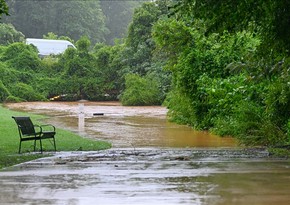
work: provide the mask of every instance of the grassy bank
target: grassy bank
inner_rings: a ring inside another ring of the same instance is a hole
[[[44,117],[44,116],[27,113],[18,112],[7,109],[0,105],[0,165],[0,169],[5,167],[39,158],[46,156],[47,155],[36,153],[30,154],[33,150],[33,141],[23,142],[22,145],[22,154],[18,154],[19,138],[17,127],[15,122],[12,118],[12,116],[30,116],[32,120],[35,124],[44,124],[40,122]],[[74,151],[78,150],[87,151],[94,151],[99,150],[111,148],[111,144],[103,141],[98,141],[84,138],[77,135],[69,131],[63,130],[58,128],[55,124],[57,130],[56,139],[56,145],[58,151]],[[44,151],[53,151],[53,147],[49,140],[43,140],[43,145]],[[37,149],[39,149],[39,142],[38,145]]]

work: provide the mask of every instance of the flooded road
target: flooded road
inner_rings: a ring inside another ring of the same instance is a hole
[[[166,117],[167,110],[162,107],[123,107],[116,103],[97,104],[92,102],[74,103],[34,103],[9,104],[10,109],[26,110],[30,112],[46,114],[54,118],[46,119],[59,127],[69,129],[86,137],[97,139],[105,139],[113,144],[113,149],[96,152],[58,152],[55,156],[26,163],[0,171],[0,198],[1,204],[54,204],[64,205],[122,204],[161,204],[224,205],[271,205],[275,204],[284,205],[290,204],[290,160],[271,158],[266,150],[260,149],[245,149],[237,146],[236,142],[230,138],[220,138],[205,132],[197,132],[187,127],[167,122]]]
[[[1,204],[32,204],[69,205],[116,204],[120,205],[131,204],[164,204],[171,205],[175,204],[198,205],[277,205],[288,205],[290,201],[289,188],[290,172],[290,161],[267,159],[267,153],[255,150],[247,151],[229,149],[221,151],[220,149],[180,149],[140,148],[138,149],[112,149],[98,152],[72,153],[59,153],[54,157],[38,160],[20,165],[5,171],[0,172],[0,196]]]

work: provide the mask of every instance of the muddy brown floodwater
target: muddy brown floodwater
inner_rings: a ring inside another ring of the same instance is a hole
[[[95,102],[58,102],[40,103],[37,102],[33,103],[25,103],[9,104],[8,107],[18,110],[45,114],[53,117],[46,121],[59,127],[69,129],[81,135],[92,138],[104,140],[111,142],[113,146],[118,148],[123,147],[197,147],[234,147],[238,145],[233,138],[226,137],[222,138],[207,132],[196,131],[189,127],[168,122],[166,117],[167,109],[159,106],[146,106],[142,107],[128,106],[122,106],[116,102],[99,103]]]
[[[113,149],[95,152],[57,152],[54,156],[18,165],[1,171],[0,176],[0,204],[61,204],[68,205],[113,204],[181,204],[206,205],[270,205],[274,204],[285,205],[290,205],[290,161],[286,159],[271,158],[265,149],[246,149],[238,146],[236,141],[230,137],[223,138],[204,132],[195,131],[188,127],[168,122],[166,118],[167,109],[163,107],[125,107],[115,102],[98,103],[94,102],[49,102],[37,103],[19,103],[6,105],[11,109],[43,114],[50,116],[46,121],[58,127],[71,130],[85,137],[109,141],[113,144]]]

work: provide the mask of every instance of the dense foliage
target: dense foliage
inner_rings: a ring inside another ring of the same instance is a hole
[[[57,56],[49,56],[42,59],[38,57],[37,51],[35,47],[20,42],[11,44],[1,49],[0,55],[1,63],[0,68],[1,72],[0,81],[3,84],[0,89],[7,90],[6,94],[1,95],[1,101],[16,101],[23,100],[28,101],[43,100],[58,96],[62,98],[61,100],[77,100],[81,99],[96,100],[116,100],[120,92],[121,86],[119,70],[116,64],[118,64],[115,59],[121,47],[116,46],[112,47],[103,45],[97,48],[94,52],[90,52],[90,40],[84,36],[76,42],[77,49],[69,48],[64,54]]]
[[[143,105],[141,106],[150,105],[159,105],[162,103],[162,99],[160,97],[160,93],[157,80],[148,76],[144,78],[143,78],[136,74],[129,74],[125,77],[126,83],[126,88],[121,97],[121,101],[123,105]]]
[[[171,117],[176,121],[188,124],[198,129],[210,129],[221,135],[230,135],[238,137],[242,143],[249,145],[258,145],[277,146],[290,143],[289,130],[289,86],[289,11],[289,1],[211,1],[203,0],[199,1],[179,0],[172,4],[168,19],[159,20],[154,26],[153,34],[159,50],[165,54],[168,60],[167,67],[173,74],[174,86],[167,100]]]
[[[207,32],[209,33],[214,32],[221,33],[225,30],[232,32],[236,32],[244,30],[244,29],[258,32],[263,40],[263,46],[268,47],[263,49],[274,48],[280,52],[284,52],[284,49],[290,49],[290,41],[289,39],[290,31],[289,27],[290,23],[290,2],[287,0],[243,0],[239,1],[225,0],[178,0],[177,3],[172,6],[172,13],[181,19],[189,22],[195,19],[203,19],[207,24]]]

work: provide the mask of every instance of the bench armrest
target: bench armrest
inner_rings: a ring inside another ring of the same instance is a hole
[[[50,124],[47,124],[39,126],[41,127],[42,131],[51,131],[55,132],[56,129],[54,128],[56,127]]]

